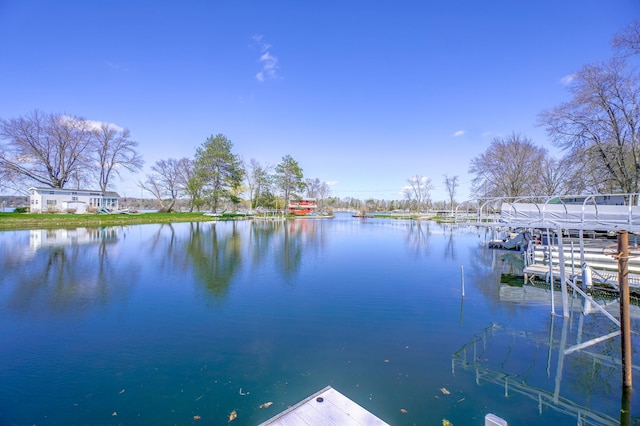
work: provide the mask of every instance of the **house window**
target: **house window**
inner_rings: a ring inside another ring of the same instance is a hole
[[[58,203],[57,202],[56,200],[47,200],[47,206],[54,206]]]
[[[54,191],[49,191],[49,194],[52,195],[54,194]]]
[[[72,201],[78,201],[78,197],[76,196],[72,196]]]

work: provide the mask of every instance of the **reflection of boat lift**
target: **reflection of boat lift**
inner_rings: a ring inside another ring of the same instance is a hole
[[[554,341],[553,331],[554,317],[552,317],[549,338],[545,339],[528,332],[505,329],[499,325],[493,324],[474,336],[473,340],[466,344],[452,355],[452,374],[456,374],[456,368],[464,370],[474,370],[476,384],[480,386],[484,382],[496,384],[504,387],[505,397],[509,397],[511,393],[517,393],[532,399],[538,403],[538,411],[542,415],[544,407],[548,407],[556,411],[576,417],[578,425],[598,424],[603,425],[619,425],[619,419],[600,413],[578,404],[565,397],[560,396],[560,386],[562,378],[564,362],[564,357],[569,353],[567,347],[568,319],[564,319],[560,342]],[[488,353],[491,338],[498,334],[502,334],[514,339],[523,339],[538,346],[548,346],[546,369],[547,377],[551,377],[551,370],[552,350],[555,346],[558,350],[558,360],[553,393],[527,384],[524,375],[520,381],[518,375],[510,374],[491,368],[485,363],[479,360]],[[612,368],[620,368],[620,361],[612,357],[607,357],[599,354],[582,351],[581,354],[592,359],[592,365],[594,369],[599,365]],[[633,369],[640,372],[640,367],[634,365]],[[580,331],[578,337],[582,336]]]
[[[559,276],[561,290],[563,314],[565,318],[569,318],[569,289],[583,297],[586,304],[590,304],[620,328],[620,322],[587,294],[590,283],[600,281],[617,289],[617,272],[613,278],[589,266],[586,260],[584,232],[604,232],[608,235],[621,230],[631,232],[640,233],[640,194],[617,194],[613,197],[603,195],[535,197],[525,197],[518,199],[487,199],[478,209],[477,225],[497,226],[545,231],[549,254],[552,255],[552,241],[556,240],[557,252],[557,271],[552,258],[548,260],[550,265],[540,271],[525,264],[525,277],[532,275],[544,276],[549,283],[551,294],[551,311],[555,314],[554,286],[555,280]],[[576,275],[573,258],[568,268],[569,259],[565,258],[564,232],[577,232],[579,237],[580,273]],[[489,205],[499,205],[500,215],[499,222],[489,222],[480,216],[485,208],[489,212]],[[621,331],[617,331],[584,343],[575,350],[584,348],[615,336],[621,335]],[[626,205],[609,205],[607,200],[613,200]],[[629,340],[628,331],[623,337],[623,341]],[[630,285],[634,285],[632,276],[628,281]],[[572,274],[567,273],[570,267]],[[640,286],[640,275],[637,280]]]

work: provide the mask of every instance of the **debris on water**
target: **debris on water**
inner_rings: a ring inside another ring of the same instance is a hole
[[[204,394],[201,395],[194,400],[197,401],[198,401],[204,397]]]
[[[237,414],[236,410],[234,410],[229,414],[229,418],[228,422],[231,422],[236,419],[238,415]]]
[[[249,392],[243,393],[243,388],[240,388],[239,390],[239,394],[243,396],[248,395],[251,393]]]
[[[114,417],[118,415],[116,411],[115,410],[112,414],[113,418]]]
[[[385,359],[384,362],[385,363],[389,363],[390,362],[389,359]]]
[[[260,404],[259,408],[262,409],[270,407],[273,403],[274,402],[265,402],[267,403]]]
[[[462,398],[457,401],[458,403],[463,401],[467,398],[464,397]]]
[[[442,419],[442,425],[445,426],[453,426],[453,425],[450,421],[446,419]]]
[[[440,388],[440,390],[443,394],[448,395],[450,394],[450,390],[449,392],[446,388],[442,387],[444,388]]]
[[[119,391],[119,395],[123,394],[124,392],[125,394],[125,389],[123,389]]]
[[[193,418],[194,422],[195,421],[201,420],[201,416],[199,415],[194,415]]]
[[[407,414],[408,412],[406,409],[402,408],[401,407],[400,412],[403,414]]]

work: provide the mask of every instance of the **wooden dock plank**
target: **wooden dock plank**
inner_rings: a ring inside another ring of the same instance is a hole
[[[310,396],[283,412],[264,422],[259,426],[307,426],[322,425],[330,426],[334,425],[355,426],[385,426],[389,425],[334,389],[329,386]],[[317,401],[318,397],[322,398],[322,402]]]

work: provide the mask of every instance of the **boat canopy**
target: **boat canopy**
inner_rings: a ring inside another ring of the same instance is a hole
[[[501,208],[500,221],[514,227],[551,228],[594,230],[607,231],[626,230],[632,232],[640,232],[640,206],[628,205],[578,204],[570,204],[560,203],[556,204],[544,203],[503,202]]]

